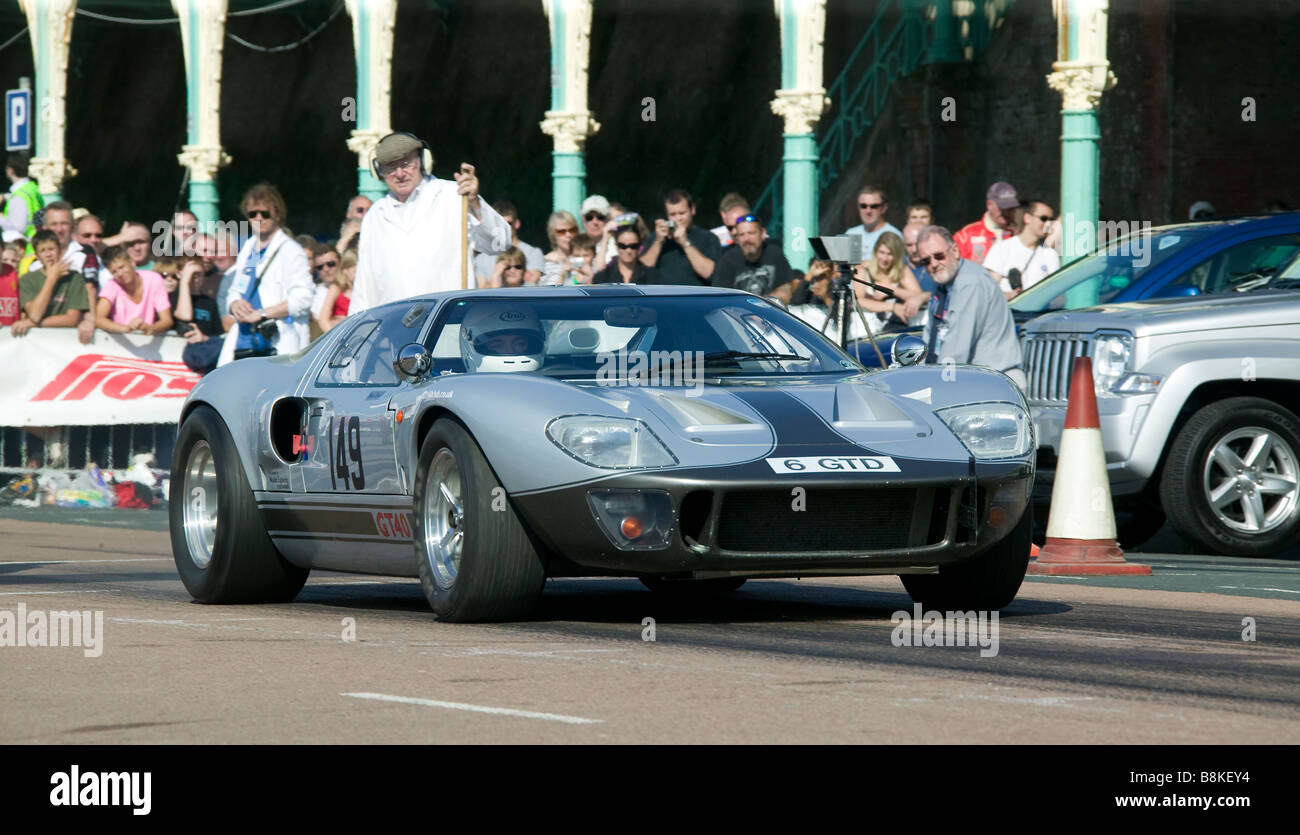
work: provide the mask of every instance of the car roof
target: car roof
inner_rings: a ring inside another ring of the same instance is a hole
[[[398,308],[407,309],[417,302],[429,302],[435,305],[445,300],[462,298],[469,299],[491,295],[495,297],[507,296],[533,300],[541,298],[566,298],[570,299],[624,297],[715,296],[719,295],[754,296],[745,291],[728,288],[701,286],[614,284],[591,285],[529,286],[506,288],[490,288],[444,291],[411,297],[383,305],[382,309],[391,311]]]
[[[1193,221],[1187,221],[1151,228],[1151,234],[1161,234],[1180,231],[1225,231],[1229,229],[1247,230],[1259,226],[1265,227],[1280,226],[1300,226],[1300,211],[1286,212],[1235,216]]]

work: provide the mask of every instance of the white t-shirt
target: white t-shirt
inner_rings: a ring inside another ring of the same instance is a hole
[[[1031,250],[1016,235],[993,243],[982,264],[985,268],[1000,275],[1002,289],[1007,292],[1013,290],[1007,277],[1011,269],[1018,269],[1022,271],[1021,284],[1025,290],[1060,267],[1060,256],[1056,251],[1041,245]]]

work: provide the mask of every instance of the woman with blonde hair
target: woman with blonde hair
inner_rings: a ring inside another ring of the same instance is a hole
[[[340,257],[340,267],[327,291],[316,318],[322,333],[327,332],[339,324],[347,317],[350,305],[358,260],[356,249],[347,249]]]
[[[547,234],[553,250],[544,255],[545,262],[542,276],[538,283],[545,285],[556,285],[565,283],[569,273],[577,268],[573,261],[572,243],[580,231],[578,222],[572,214],[564,210],[552,212],[547,222]]]
[[[855,283],[854,288],[859,304],[864,311],[874,314],[880,328],[873,327],[873,331],[895,329],[907,326],[909,321],[902,318],[902,303],[923,292],[915,278],[905,266],[903,243],[900,236],[892,232],[884,232],[877,240],[873,253],[855,269],[855,277],[889,288],[897,298],[892,298],[868,286]],[[868,317],[869,325],[873,317]]]

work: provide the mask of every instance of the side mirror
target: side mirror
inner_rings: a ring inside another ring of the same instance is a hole
[[[894,342],[891,349],[891,362],[893,366],[909,366],[917,364],[924,360],[927,349],[926,344],[922,338],[913,334],[906,334],[897,338]]]
[[[430,354],[424,346],[418,343],[409,343],[401,348],[393,365],[395,371],[399,377],[409,380],[415,380],[424,375],[432,366],[432,359]]]

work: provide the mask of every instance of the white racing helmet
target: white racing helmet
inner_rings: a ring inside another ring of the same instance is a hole
[[[459,339],[461,355],[467,372],[506,372],[533,371],[540,368],[544,357],[545,335],[534,312],[529,307],[506,303],[474,304],[462,320]]]

